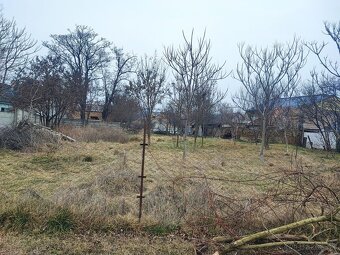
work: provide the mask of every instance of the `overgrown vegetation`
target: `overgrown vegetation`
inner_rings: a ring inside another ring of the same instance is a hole
[[[61,136],[56,133],[49,130],[43,127],[29,123],[30,122],[22,121],[17,126],[13,127],[9,127],[0,129],[0,148],[15,150],[36,150],[41,148],[45,146],[56,147],[59,143]]]
[[[140,140],[135,138],[124,144],[99,141],[95,143],[89,142],[64,143],[58,150],[27,153],[1,151],[0,165],[2,189],[0,199],[0,235],[4,237],[0,249],[12,250],[21,249],[25,253],[29,253],[23,244],[24,239],[31,240],[28,247],[39,254],[54,253],[45,247],[49,244],[54,245],[64,234],[67,241],[65,248],[55,246],[59,253],[71,254],[72,249],[78,249],[80,253],[108,253],[151,254],[156,251],[162,254],[194,254],[200,250],[205,254],[212,254],[220,245],[209,241],[216,236],[228,236],[232,241],[243,235],[282,225],[309,217],[327,214],[339,204],[339,155],[324,152],[301,149],[295,158],[295,148],[290,148],[291,154],[287,155],[285,145],[273,145],[267,154],[267,161],[263,164],[258,158],[255,144],[216,139],[207,139],[205,147],[195,149],[192,143],[187,145],[193,149],[184,162],[181,158],[181,149],[176,147],[176,141],[168,137],[155,136],[151,146],[147,149],[145,194],[142,223],[138,224],[138,202],[136,196],[139,191],[138,178],[141,160],[140,151]],[[339,238],[338,227],[330,223],[321,223],[296,229],[290,232],[291,235],[304,235],[312,240],[335,240]],[[147,242],[149,235],[154,248],[138,248],[136,235]],[[88,247],[94,239],[105,246]],[[32,235],[42,242],[32,242]],[[113,240],[113,243],[109,244],[104,240]],[[128,243],[122,246],[123,239]],[[161,242],[154,241],[164,237]],[[12,233],[19,233],[15,237]],[[324,248],[316,247],[320,251]]]
[[[104,127],[92,127],[88,126],[84,127],[63,126],[59,128],[61,132],[81,142],[100,142],[98,141],[112,142],[125,143],[129,141],[129,137],[128,134],[121,129],[120,128]]]

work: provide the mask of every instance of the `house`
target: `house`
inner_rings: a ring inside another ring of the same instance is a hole
[[[99,104],[94,104],[90,105],[89,103],[86,108],[85,114],[86,118],[86,123],[85,121],[86,126],[97,127],[112,127],[116,128],[121,126],[121,122],[107,122],[103,121],[102,116],[102,114],[103,106]],[[74,110],[76,111],[69,112],[61,119],[61,123],[65,125],[75,126],[76,127],[81,127],[85,125],[81,119],[80,111]]]
[[[299,129],[302,135],[301,145],[308,148],[328,149],[336,149],[336,132],[339,121],[337,111],[340,111],[340,106],[337,106],[339,99],[335,95],[319,94],[320,95],[302,96],[287,98],[282,98],[277,101],[276,106],[278,108],[291,108],[292,113],[290,118],[295,118],[295,122],[299,124]]]
[[[173,134],[177,133],[178,129],[178,128],[173,125],[168,118],[165,113],[159,111],[155,111],[152,115],[152,129],[153,133],[164,134]]]
[[[27,111],[14,107],[12,103],[12,99],[15,95],[13,90],[11,86],[4,84],[0,84],[0,128],[9,127],[9,126],[13,126],[19,123],[20,121],[30,119],[30,121],[34,123],[38,123],[39,119],[37,115],[33,114],[31,114]]]
[[[87,125],[89,125],[96,126],[101,125],[102,119],[102,106],[98,104],[91,104],[93,105],[87,104],[85,114],[87,122],[86,120]],[[80,111],[76,110],[75,111],[69,112],[66,115],[62,120],[61,123],[69,125],[79,126],[83,126],[83,122],[81,120],[81,116]]]
[[[268,126],[268,131],[276,129],[276,131],[287,131],[286,128],[297,136],[299,141],[299,145],[309,148],[327,149],[326,148],[336,149],[336,135],[334,131],[339,121],[334,114],[334,108],[333,112],[326,107],[337,105],[339,99],[333,95],[318,94],[320,95],[301,96],[286,98],[280,98],[273,102],[273,108],[274,108],[271,120]],[[261,118],[257,115],[255,110],[251,110],[247,112],[252,118],[253,125],[261,126]],[[314,112],[316,108],[321,109],[323,116],[328,121],[320,121],[319,118],[318,113]],[[289,139],[295,143],[296,143],[296,139]],[[275,138],[278,138],[277,133]]]

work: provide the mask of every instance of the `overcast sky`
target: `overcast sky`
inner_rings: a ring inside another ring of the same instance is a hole
[[[329,41],[323,33],[323,21],[337,22],[340,18],[340,0],[288,0],[284,1],[272,0],[211,0],[207,1],[199,0],[81,0],[0,0],[5,17],[15,19],[19,27],[26,27],[27,31],[39,42],[49,40],[49,34],[65,34],[69,28],[73,29],[76,24],[90,26],[101,36],[113,42],[116,46],[123,47],[125,51],[132,52],[138,55],[152,54],[156,49],[161,56],[164,46],[172,44],[177,45],[182,42],[182,30],[188,34],[194,27],[196,35],[201,35],[205,28],[212,45],[212,56],[214,61],[218,63],[227,62],[226,66],[229,71],[234,68],[239,60],[237,44],[241,42],[259,46],[269,46],[276,42],[284,42],[289,41],[296,35],[307,41]],[[228,78],[219,84],[222,89],[229,89],[229,94],[235,93],[239,86],[238,81]],[[307,78],[309,70],[318,64],[314,56],[310,56],[308,64],[303,72],[303,77]],[[328,55],[338,56],[335,46],[330,44],[327,50]]]

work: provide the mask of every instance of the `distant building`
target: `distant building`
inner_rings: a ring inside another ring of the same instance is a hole
[[[294,124],[296,128],[299,133],[300,139],[300,145],[304,147],[311,148],[316,148],[321,149],[325,148],[325,144],[323,135],[326,133],[329,138],[330,144],[332,149],[336,149],[336,136],[330,127],[325,124],[320,127],[316,126],[314,122],[316,116],[308,116],[304,113],[303,109],[307,107],[313,107],[313,104],[327,104],[327,102],[331,102],[333,100],[339,100],[335,96],[329,95],[319,94],[321,95],[305,96],[300,96],[288,98],[281,98],[273,102],[274,111],[273,116],[275,121],[275,116],[280,116],[284,110],[289,109],[289,121]],[[253,125],[261,127],[261,121],[258,115],[255,110],[252,109],[247,112],[251,116]],[[334,120],[334,126],[338,121],[339,120]],[[271,123],[271,125],[275,125],[277,123]]]
[[[162,112],[157,111],[152,114],[152,130],[154,133],[169,134],[174,134],[177,132],[177,128],[172,124],[163,112]]]
[[[0,128],[11,126],[13,126],[19,123],[20,121],[30,119],[31,122],[35,123],[39,122],[39,118],[37,115],[33,114],[29,114],[29,112],[25,110],[17,108],[15,108],[11,102],[12,102],[12,98],[15,96],[12,87],[8,85],[4,84],[0,84]]]

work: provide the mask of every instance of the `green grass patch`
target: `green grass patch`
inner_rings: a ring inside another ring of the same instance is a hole
[[[146,226],[142,229],[146,232],[150,234],[160,236],[170,234],[175,232],[179,230],[180,229],[179,226],[175,225],[171,225],[155,224],[157,225]]]
[[[19,206],[18,207],[12,210],[5,211],[0,214],[0,226],[5,227],[3,228],[11,230],[16,231],[22,231],[26,229],[31,222],[32,220],[31,214],[24,208]]]
[[[67,209],[63,208],[61,208],[61,209],[49,218],[47,222],[47,226],[46,230],[49,232],[66,232],[72,230],[75,226],[75,225],[72,213]]]

